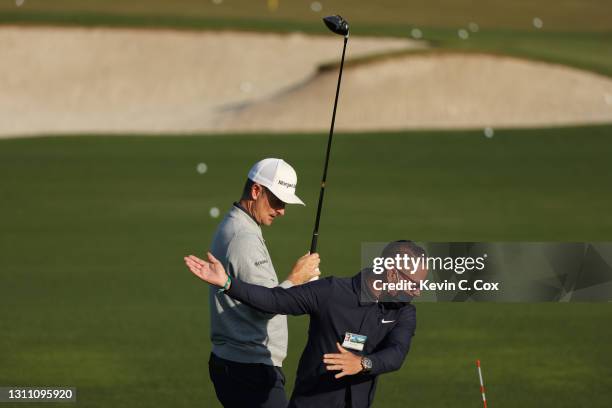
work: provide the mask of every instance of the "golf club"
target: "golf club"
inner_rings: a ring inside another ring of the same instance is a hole
[[[344,35],[344,41],[340,67],[334,103],[330,130],[328,140],[320,191],[314,229],[310,249],[310,253],[315,253],[317,249],[319,230],[319,225],[323,202],[329,160],[335,121],[338,100],[344,61],[346,48],[349,35],[349,27],[348,22],[338,15],[322,18],[325,24],[334,34]]]

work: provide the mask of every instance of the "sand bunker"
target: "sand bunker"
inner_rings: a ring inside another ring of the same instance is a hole
[[[338,130],[384,130],[415,128],[534,127],[541,126],[612,122],[612,79],[572,68],[506,57],[483,55],[430,55],[404,57],[358,66],[346,71],[343,81],[336,124]],[[337,73],[330,72],[318,76],[300,88],[227,114],[224,127],[233,130],[273,130],[298,129],[306,131],[324,130],[329,127]]]
[[[40,134],[93,132],[166,133],[248,131],[326,131],[329,125],[337,72],[316,73],[320,64],[339,61],[342,42],[339,37],[223,32],[183,32],[160,30],[2,27],[0,31],[0,137]],[[500,126],[530,126],[612,122],[612,79],[570,68],[509,58],[478,55],[417,55],[346,67],[336,127],[341,130],[358,130]],[[353,37],[349,43],[348,58],[421,47],[425,44],[403,39],[366,38]]]
[[[0,135],[70,132],[186,132],[215,129],[219,108],[265,98],[305,80],[313,75],[320,64],[338,61],[342,48],[342,39],[335,35],[318,36],[223,32],[188,32],[161,30],[2,27],[0,31]],[[356,38],[350,42],[351,57],[411,48],[422,48],[424,44],[402,39]]]

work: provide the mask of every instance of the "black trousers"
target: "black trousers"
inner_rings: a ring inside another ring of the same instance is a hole
[[[279,367],[262,364],[239,363],[223,359],[211,353],[209,364],[209,372],[218,399],[225,408],[286,408],[288,402],[285,392],[285,376]]]

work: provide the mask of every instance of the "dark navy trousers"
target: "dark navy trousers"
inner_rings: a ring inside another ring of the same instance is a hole
[[[284,388],[285,382],[285,376],[280,368],[264,364],[239,363],[223,359],[211,353],[209,364],[209,372],[218,399],[225,408],[287,408],[288,402]]]

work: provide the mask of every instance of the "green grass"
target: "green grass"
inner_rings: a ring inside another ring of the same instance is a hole
[[[294,259],[307,250],[313,221],[326,137],[318,135],[241,135],[190,137],[56,137],[0,141],[0,212],[2,216],[0,243],[0,385],[77,385],[80,405],[90,407],[213,406],[214,394],[208,379],[206,361],[209,352],[207,290],[182,267],[182,255],[206,250],[218,220],[207,215],[213,205],[225,211],[238,196],[249,165],[265,156],[282,156],[296,167],[300,176],[298,190],[308,207],[292,207],[264,233],[279,275],[284,277]],[[489,140],[478,131],[337,135],[334,144],[319,244],[324,274],[348,275],[358,271],[360,242],[406,238],[418,240],[457,240],[610,241],[612,236],[612,163],[611,126],[579,128],[499,131]],[[376,406],[470,407],[480,404],[474,360],[482,359],[490,402],[496,406],[578,406],[607,407],[612,397],[612,354],[609,350],[611,304],[420,304],[418,330],[410,356],[401,371],[381,377]],[[291,390],[297,362],[306,334],[307,318],[290,318],[290,352],[285,368]],[[194,170],[198,162],[207,162],[210,171],[201,176]]]
[[[241,0],[226,0],[219,7],[208,1],[194,0],[164,1],[160,0],[123,2],[102,0],[83,1],[77,0],[61,0],[55,1],[29,0],[19,9],[11,1],[0,5],[0,24],[23,24],[30,25],[51,24],[75,26],[148,27],[200,30],[220,30],[225,29],[284,32],[299,31],[316,34],[328,34],[320,21],[321,14],[339,12],[351,21],[352,33],[358,35],[409,37],[412,28],[418,27],[422,30],[425,40],[442,49],[496,53],[568,65],[612,76],[612,34],[609,15],[612,11],[609,2],[601,0],[580,1],[513,1],[462,1],[446,0],[442,2],[387,0],[375,2],[340,0],[324,2],[325,13],[313,13],[309,7],[310,2],[286,1],[281,0],[279,9],[275,12],[268,11],[265,1]],[[468,40],[460,40],[456,31],[471,22],[478,22],[481,31],[471,34]],[[536,30],[532,25],[532,19],[537,16],[544,20],[544,29]]]
[[[177,16],[201,19],[284,20],[299,23],[312,23],[324,15],[341,14],[357,25],[366,24],[414,25],[432,27],[460,27],[476,21],[482,28],[533,29],[532,21],[535,16],[543,20],[545,30],[562,31],[610,31],[610,3],[605,0],[582,0],[578,2],[570,0],[540,0],[536,2],[525,0],[506,1],[502,0],[441,0],[434,2],[423,0],[380,0],[376,1],[328,0],[322,2],[323,10],[319,13],[312,12],[310,8],[311,1],[279,0],[279,8],[270,12],[267,0],[224,0],[220,6],[209,0],[134,0],[130,1],[104,0],[27,0],[22,7],[15,7],[14,1],[2,2],[0,10],[4,15],[26,16],[38,13],[53,16],[71,14],[75,16],[111,15],[128,16],[135,18],[145,18],[165,16]]]

